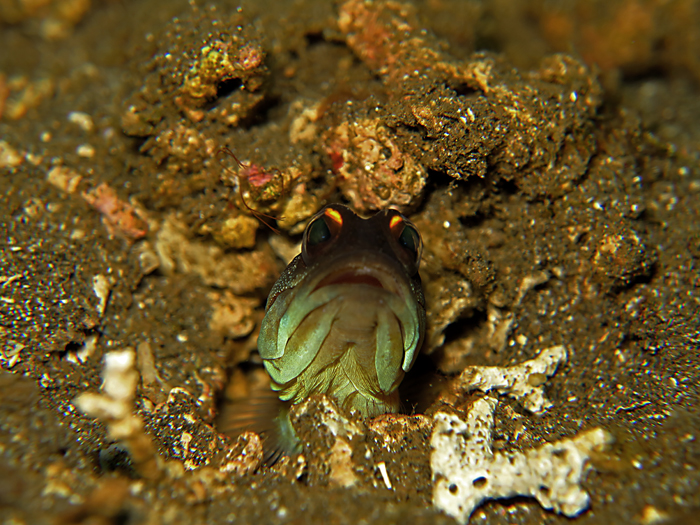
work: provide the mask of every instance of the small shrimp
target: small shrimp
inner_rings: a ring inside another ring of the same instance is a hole
[[[255,217],[269,228],[276,234],[280,234],[279,230],[269,224],[263,217],[275,221],[279,218],[258,211],[249,206],[244,197],[241,181],[241,176],[252,186],[258,188],[263,186],[273,179],[275,175],[281,175],[281,171],[277,168],[273,168],[272,171],[267,171],[262,167],[252,164],[245,164],[240,161],[229,147],[223,147],[218,150],[217,155],[223,153],[231,156],[241,169],[242,173],[236,175],[236,179],[241,200],[246,209]]]

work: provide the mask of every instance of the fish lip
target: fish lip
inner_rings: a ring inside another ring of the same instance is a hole
[[[315,286],[314,291],[326,286],[331,286],[337,284],[358,284],[376,287],[382,289],[386,289],[380,279],[368,272],[360,272],[352,269],[350,270],[328,275],[319,283]]]
[[[404,298],[410,289],[409,280],[400,264],[383,255],[369,252],[361,252],[354,255],[350,261],[344,257],[330,263],[327,268],[322,271],[317,270],[317,277],[309,284],[313,292],[327,286],[353,284],[360,286],[369,286],[381,289]]]

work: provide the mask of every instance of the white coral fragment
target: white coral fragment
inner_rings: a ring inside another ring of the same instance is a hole
[[[496,399],[484,398],[474,403],[465,421],[455,415],[442,412],[435,414],[431,441],[431,466],[433,481],[433,505],[462,523],[466,523],[474,509],[484,500],[520,496],[531,496],[536,498],[545,509],[552,509],[569,517],[575,516],[587,508],[589,501],[588,495],[579,485],[587,469],[587,463],[592,451],[610,443],[612,436],[602,429],[593,429],[582,433],[570,439],[565,439],[523,452],[493,453],[492,448],[493,413],[497,404]]]
[[[532,413],[541,413],[553,405],[544,395],[544,385],[546,378],[551,377],[556,371],[558,366],[567,361],[567,349],[563,346],[559,345],[543,350],[534,358],[517,365],[508,367],[488,366],[469,366],[460,375],[456,382],[458,390],[464,392],[479,390],[486,393],[493,389],[502,394],[506,394],[522,402],[525,408]]]
[[[154,448],[149,436],[144,433],[142,420],[133,414],[133,400],[140,377],[134,367],[136,359],[135,353],[131,348],[120,351],[113,351],[105,354],[104,361],[102,393],[84,392],[74,399],[73,404],[86,415],[100,419],[107,424],[108,435],[111,439],[122,441],[129,450],[135,470],[148,479],[156,479],[162,474]]]
[[[114,421],[130,419],[131,409],[131,403],[139,378],[138,374],[133,368],[135,357],[134,352],[130,349],[120,351],[115,351],[107,353],[104,358],[103,385],[102,384],[103,394],[85,393],[75,399],[74,404],[82,411],[88,415],[105,420]]]
[[[246,431],[228,452],[219,466],[219,470],[212,475],[211,469],[196,469],[196,462],[188,458],[184,463],[177,461],[166,461],[158,455],[150,436],[144,432],[144,423],[134,411],[134,401],[137,387],[142,378],[137,369],[137,354],[131,347],[124,350],[107,352],[104,357],[103,382],[100,393],[85,392],[73,399],[73,404],[86,415],[97,418],[107,425],[108,438],[122,443],[127,448],[135,471],[143,478],[153,481],[183,479],[189,491],[197,498],[205,497],[204,489],[223,490],[230,475],[241,476],[255,471],[262,462],[263,456],[262,444],[259,435]],[[141,343],[138,351],[139,365],[149,374],[143,378],[145,387],[156,381],[162,382],[156,371],[149,343]],[[180,437],[183,458],[196,449],[192,445],[194,438],[192,433],[183,431]],[[190,396],[189,392],[180,387],[170,388],[166,405],[178,395]],[[194,423],[194,417],[185,413],[184,418]],[[183,478],[186,469],[197,472]]]
[[[103,274],[98,274],[93,277],[93,290],[99,301],[97,308],[98,315],[102,316],[106,308],[111,289],[111,285],[108,279]]]

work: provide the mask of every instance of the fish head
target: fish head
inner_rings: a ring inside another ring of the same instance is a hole
[[[345,206],[334,204],[325,207],[313,217],[304,231],[301,252],[284,271],[270,293],[258,343],[258,349],[280,399],[299,403],[315,392],[333,396],[339,404],[368,416],[397,411],[399,405],[397,389],[404,375],[412,366],[423,341],[426,321],[425,304],[419,273],[422,245],[420,234],[411,221],[395,210],[384,210],[365,220]]]

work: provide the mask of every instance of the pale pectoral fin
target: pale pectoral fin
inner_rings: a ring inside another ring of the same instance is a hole
[[[263,441],[265,464],[273,465],[283,455],[296,453],[301,451],[299,441],[289,420],[289,404],[280,400],[272,390],[264,387],[253,388],[251,393],[245,398],[223,403],[215,421],[216,429],[232,438],[236,438],[248,430],[260,435]]]
[[[390,393],[398,384],[399,375],[403,375],[401,368],[404,351],[404,347],[402,333],[397,318],[389,311],[385,309],[379,309],[377,313],[378,317],[378,322],[376,330],[376,341],[375,366],[380,388],[385,393]]]

